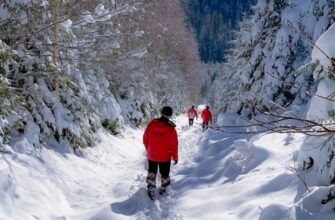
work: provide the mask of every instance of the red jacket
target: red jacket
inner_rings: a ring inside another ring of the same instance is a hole
[[[210,111],[208,110],[210,109],[205,109],[201,114],[201,115],[203,122],[207,122],[212,121],[212,115]]]
[[[162,116],[160,119],[155,119],[150,122],[145,130],[143,137],[143,142],[147,152],[148,159],[152,161],[159,162],[166,162],[171,160],[171,157],[174,161],[178,160],[178,140],[176,131],[175,126],[172,122]]]
[[[188,118],[192,119],[197,118],[198,118],[197,112],[194,108],[190,108],[189,110],[188,108],[187,114]]]

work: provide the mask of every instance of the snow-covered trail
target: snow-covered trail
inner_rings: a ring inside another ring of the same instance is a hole
[[[302,140],[301,136],[270,134],[254,136],[239,135],[212,131],[212,130],[203,133],[199,125],[192,127],[187,126],[187,118],[179,117],[177,121],[180,144],[180,161],[177,166],[173,166],[171,171],[172,183],[168,196],[159,199],[153,202],[146,197],[145,186],[146,173],[144,151],[139,158],[128,158],[123,162],[127,165],[121,168],[125,171],[111,188],[122,194],[112,196],[109,202],[101,206],[97,206],[87,215],[80,215],[78,219],[168,219],[272,219],[295,219],[295,213],[292,209],[300,180],[286,167],[293,167],[297,151]],[[133,136],[137,141],[138,148],[142,149],[141,137],[142,131]],[[93,205],[97,203],[93,201]]]
[[[98,220],[123,219],[221,219],[229,220],[240,219],[295,219],[293,207],[299,181],[286,167],[291,166],[302,139],[301,136],[270,134],[251,136],[233,134],[210,130],[203,132],[198,124],[191,128],[187,124],[187,118],[180,116],[176,120],[180,144],[179,163],[171,168],[172,184],[167,195],[152,202],[147,197],[145,189],[146,165],[146,158],[142,140],[143,130],[126,129],[124,133],[117,137],[102,133],[100,142],[97,147],[86,150],[82,158],[58,149],[39,149],[27,154],[14,153],[2,156],[0,163],[0,193],[2,200],[0,204],[0,219],[34,219],[81,220],[85,219]]]
[[[147,172],[146,156],[142,142],[142,137],[143,131],[130,130],[124,134],[125,138],[118,140],[126,143],[120,143],[120,145],[138,148],[137,157],[124,157],[115,176],[111,177],[114,181],[105,189],[117,192],[111,195],[110,200],[104,204],[94,202],[95,196],[91,199],[91,210],[76,216],[70,216],[74,219],[93,219],[97,220],[108,219],[150,219],[154,220],[159,219],[185,219],[179,213],[176,207],[177,197],[180,193],[178,188],[170,187],[168,194],[163,197],[159,197],[155,202],[148,199],[145,188],[146,186],[145,180]],[[179,175],[186,169],[195,165],[195,158],[198,152],[203,134],[199,126],[190,128],[187,124],[187,120],[184,116],[177,118],[177,130],[179,138],[179,163],[176,165],[172,165],[171,170],[172,185],[175,185],[183,175]],[[130,140],[127,135],[133,135]],[[127,143],[132,139],[133,143]],[[78,214],[83,211],[77,210]],[[159,185],[159,178],[156,183]],[[110,169],[115,170],[114,166]]]

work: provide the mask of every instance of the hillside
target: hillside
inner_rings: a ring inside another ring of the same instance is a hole
[[[186,0],[185,4],[188,20],[195,31],[199,45],[199,52],[202,61],[206,63],[218,63],[222,62],[229,49],[232,47],[232,42],[235,36],[235,32],[238,30],[240,22],[251,13],[251,8],[256,2],[256,0],[206,0],[202,1],[194,0]]]

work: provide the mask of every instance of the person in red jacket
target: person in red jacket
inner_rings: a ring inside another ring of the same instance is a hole
[[[198,118],[197,112],[194,108],[194,106],[192,106],[189,110],[188,108],[187,115],[189,119],[189,126],[192,126],[193,124],[194,118],[198,119],[196,118]]]
[[[173,113],[172,108],[168,106],[164,106],[161,111],[162,116],[160,118],[152,120],[147,126],[144,133],[143,137],[143,141],[145,148],[147,152],[147,156],[149,165],[147,178],[146,178],[148,194],[151,199],[154,199],[155,195],[156,187],[156,177],[158,168],[161,175],[161,186],[159,190],[159,194],[164,194],[168,185],[170,184],[170,179],[169,174],[170,172],[171,158],[174,162],[175,166],[178,162],[178,140],[177,133],[175,127],[176,126],[170,119]]]
[[[209,106],[206,106],[206,109],[202,111],[201,115],[203,123],[202,126],[203,130],[209,129],[208,128],[208,124],[212,122],[212,114],[209,109]]]

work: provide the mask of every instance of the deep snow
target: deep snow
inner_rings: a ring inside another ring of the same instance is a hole
[[[312,215],[301,208],[305,200],[297,201],[306,193],[303,185],[290,169],[296,167],[298,150],[304,138],[302,135],[275,134],[261,134],[254,136],[242,134],[223,133],[219,131],[210,130],[203,132],[198,124],[190,128],[184,115],[176,118],[180,144],[180,156],[179,163],[172,167],[172,184],[167,195],[159,198],[153,202],[148,199],[145,192],[146,162],[144,148],[141,142],[143,130],[126,129],[123,134],[116,137],[102,132],[100,136],[101,140],[97,147],[85,150],[82,158],[61,150],[44,148],[36,149],[29,155],[15,152],[1,155],[0,166],[0,219],[81,219],[101,220],[116,219],[252,219],[308,219]],[[314,199],[307,201],[307,205],[317,203]],[[318,193],[314,198],[322,196]]]

